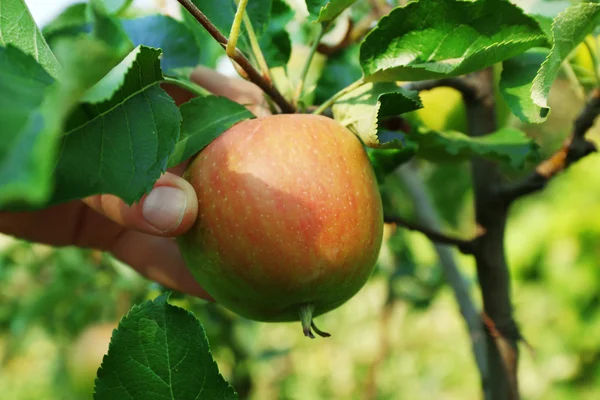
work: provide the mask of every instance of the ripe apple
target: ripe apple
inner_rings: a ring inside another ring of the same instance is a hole
[[[243,317],[266,322],[301,321],[306,336],[313,337],[311,327],[316,333],[327,335],[315,328],[312,318],[338,307],[357,293],[371,275],[382,243],[383,227],[382,205],[374,173],[363,146],[356,136],[332,119],[321,116],[295,114],[270,116],[241,122],[226,131],[199,153],[189,166],[184,176],[194,187],[198,196],[198,219],[192,230],[178,240],[186,263],[198,281],[217,302]]]

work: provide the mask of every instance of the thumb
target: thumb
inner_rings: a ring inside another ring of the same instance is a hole
[[[189,230],[196,221],[197,211],[197,199],[193,187],[184,179],[172,173],[168,172],[159,178],[151,192],[146,195],[136,204],[130,206],[114,195],[98,195],[84,199],[85,203],[94,210],[120,225],[126,228],[158,236],[178,236]]]

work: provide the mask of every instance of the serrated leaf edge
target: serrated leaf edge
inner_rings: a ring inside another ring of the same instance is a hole
[[[547,37],[544,33],[539,24],[534,18],[524,12],[524,10],[513,3],[511,3],[521,14],[535,22],[541,33],[538,35],[528,39],[510,39],[499,42],[483,47],[480,51],[473,53],[470,57],[489,50],[500,45],[513,44],[518,44],[532,42],[536,42],[542,38],[547,43]],[[367,81],[377,80],[375,79],[368,79],[370,78],[398,68],[415,69],[420,69],[436,73],[440,76],[456,76],[466,73],[464,72],[460,72],[453,75],[453,71],[457,71],[467,58],[463,58],[463,60],[459,63],[448,73],[443,73],[429,70],[426,65],[400,65],[379,69],[369,72],[363,70]],[[419,2],[410,2],[403,6],[399,6],[393,9],[386,15],[381,18],[378,23],[365,37],[361,46],[366,45],[370,39],[371,35],[378,31],[380,24],[390,18],[394,12],[399,12],[398,10],[409,7],[413,4],[417,4]],[[456,2],[471,3],[473,0],[459,0]],[[372,56],[366,61],[370,63],[375,60]],[[359,55],[360,64],[362,65],[363,63],[362,57]]]
[[[149,299],[139,304],[135,304],[121,319],[117,327],[112,332],[108,350],[106,354],[104,354],[101,364],[98,369],[98,371],[94,380],[94,386],[93,395],[96,395],[96,385],[99,378],[98,377],[99,372],[104,368],[105,361],[113,347],[113,341],[115,333],[118,331],[123,321],[130,317],[132,313],[140,310],[141,308],[154,303],[155,304],[169,306],[179,310],[183,310],[187,314],[193,318],[200,328],[206,340],[208,352],[210,354],[212,362],[216,367],[218,376],[221,377],[236,398],[238,397],[238,394],[228,381],[223,377],[213,356],[206,332],[201,322],[191,311],[181,307],[170,304],[168,300],[171,295],[171,291],[166,291],[154,299]]]

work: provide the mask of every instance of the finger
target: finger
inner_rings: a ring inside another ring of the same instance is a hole
[[[139,203],[130,206],[114,195],[99,195],[84,199],[85,203],[94,210],[123,227],[158,236],[177,236],[184,233],[191,228],[197,217],[197,199],[193,187],[184,179],[172,173],[167,172],[156,182],[152,191],[141,199]]]
[[[262,90],[253,83],[237,78],[228,77],[212,69],[202,66],[197,66],[191,74],[191,80],[216,95],[225,97],[240,104],[245,106],[258,117],[270,115],[270,112]]]
[[[175,240],[163,238],[134,231],[124,231],[114,242],[109,250],[115,257],[133,268],[147,278],[161,284],[166,287],[196,296],[210,301],[214,301],[208,293],[200,286],[184,263]]]

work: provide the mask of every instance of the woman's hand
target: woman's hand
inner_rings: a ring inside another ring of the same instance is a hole
[[[210,296],[200,287],[186,267],[173,237],[183,234],[191,228],[197,218],[197,198],[191,185],[181,177],[187,162],[168,171],[156,182],[152,191],[133,206],[128,206],[114,195],[99,195],[33,212],[0,212],[0,232],[31,241],[57,246],[76,246],[107,251],[148,278],[170,288],[210,300]],[[246,106],[257,116],[268,115],[268,109],[261,90],[253,84],[239,79],[229,78],[205,67],[199,67],[192,73],[192,80],[217,95],[221,95]],[[167,91],[179,105],[192,97],[188,92],[176,87],[165,85]]]

